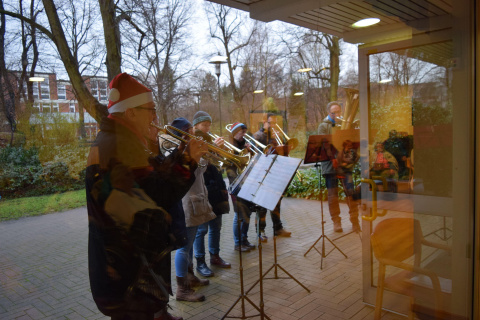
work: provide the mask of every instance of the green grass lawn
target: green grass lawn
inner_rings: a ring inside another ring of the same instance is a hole
[[[22,218],[23,217],[35,216],[44,214],[72,209],[84,206],[86,205],[85,189],[74,191],[43,196],[19,198],[18,199],[0,200],[0,221],[4,221]]]

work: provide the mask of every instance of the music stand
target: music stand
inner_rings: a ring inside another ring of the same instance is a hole
[[[243,198],[269,210],[274,210],[297,170],[302,160],[278,155],[272,155],[266,156],[262,155],[258,160],[257,164],[251,171],[243,186],[240,190],[238,196]],[[277,261],[276,248],[276,236],[274,236],[274,263],[264,274],[260,273],[260,277],[250,288],[246,293],[247,295],[259,282],[261,291],[263,279],[292,279],[309,292],[311,291],[283,268]],[[261,242],[259,242],[259,248],[260,270],[262,267],[262,257]],[[278,267],[289,276],[287,277],[278,277]],[[266,276],[271,270],[275,270],[275,276],[272,278],[266,278]],[[257,222],[257,242],[260,234],[259,225],[260,220],[258,217]]]
[[[243,251],[239,250],[239,264],[240,284],[241,286],[240,291],[240,295],[221,319],[229,318],[246,319],[255,317],[260,316],[262,320],[265,318],[271,320],[264,312],[263,291],[263,284],[261,281],[260,288],[260,307],[257,306],[247,295],[250,290],[246,292],[244,291],[243,272],[242,256],[242,252]],[[245,310],[245,300],[259,312],[258,314],[247,316]],[[240,301],[241,303],[241,310],[242,312],[241,316],[228,316],[229,314]],[[242,242],[241,225],[244,217],[240,218],[240,213],[236,213],[239,215],[239,219],[237,219],[237,226],[239,234],[240,240],[240,245]],[[258,247],[259,251],[259,267],[260,277],[262,274],[261,243]]]
[[[304,258],[314,248],[321,256],[321,269],[323,269],[323,259],[327,257],[335,248],[347,258],[347,256],[339,247],[334,244],[332,240],[325,235],[324,226],[325,222],[324,218],[323,203],[323,198],[321,182],[321,167],[320,162],[329,161],[332,159],[328,156],[336,153],[336,148],[330,143],[331,139],[331,135],[314,135],[309,137],[304,162],[305,164],[310,163],[315,163],[318,180],[318,186],[320,194],[321,210],[321,235],[305,253]],[[325,253],[325,239],[329,241],[334,247],[327,253]],[[321,252],[314,246],[322,239],[322,247]]]

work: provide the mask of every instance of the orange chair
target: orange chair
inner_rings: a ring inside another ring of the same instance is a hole
[[[422,245],[444,250],[450,254],[450,248],[444,245],[430,242],[424,238],[419,221],[409,218],[390,218],[378,223],[371,236],[371,241],[374,254],[379,263],[378,279],[374,320],[380,320],[384,288],[410,297],[409,319],[414,319],[412,306],[418,299],[431,306],[435,313],[444,313],[441,309],[449,294],[448,284],[451,284],[450,276],[440,279],[436,272],[421,266],[422,256]],[[386,266],[392,266],[402,270],[386,278]],[[405,260],[414,261],[409,263]]]

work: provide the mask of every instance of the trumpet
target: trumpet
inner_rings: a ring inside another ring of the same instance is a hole
[[[252,147],[252,149],[253,153],[257,154],[262,153],[267,154],[271,153],[273,146],[271,145],[270,144],[266,146],[261,143],[257,140],[247,134],[245,134],[244,138]],[[225,127],[227,131],[231,132],[231,130],[232,124],[227,124]]]
[[[250,155],[235,155],[216,146],[207,142],[205,142],[207,146],[209,156],[222,161],[227,162],[237,167],[241,172],[247,166],[250,161]],[[185,143],[189,142],[183,137],[187,137],[190,139],[194,139],[204,141],[206,141],[202,138],[194,135],[181,130],[169,125],[165,125],[163,129],[153,123],[151,125],[159,130],[168,134]],[[180,137],[175,134],[176,133],[180,134]]]

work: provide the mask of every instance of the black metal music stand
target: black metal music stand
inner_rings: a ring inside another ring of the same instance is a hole
[[[273,238],[274,240],[274,263],[266,272],[262,274],[260,270],[260,277],[246,292],[247,295],[259,282],[260,284],[260,291],[263,292],[263,284],[262,280],[275,279],[291,279],[298,283],[302,287],[308,292],[310,293],[311,291],[293,276],[282,267],[277,261],[276,238],[275,234]],[[261,270],[262,268],[261,241],[257,240],[258,242],[260,262],[259,261],[260,269]],[[259,239],[260,233],[260,226],[259,228],[260,218],[257,211],[257,239]],[[278,268],[280,268],[284,273],[288,275],[288,277],[278,277]],[[274,277],[267,278],[266,275],[272,270],[274,270]]]
[[[304,258],[314,248],[321,256],[321,269],[323,269],[323,259],[327,257],[332,251],[336,249],[346,257],[344,258],[348,258],[346,254],[337,246],[336,246],[332,240],[325,235],[324,225],[325,225],[323,206],[323,196],[322,192],[321,183],[320,165],[316,162],[315,166],[317,170],[317,174],[319,183],[320,196],[321,208],[321,235],[305,253]],[[326,249],[325,248],[325,239],[329,241],[334,247],[327,253],[325,253]],[[322,239],[322,247],[321,252],[314,246]],[[338,239],[346,235],[344,235],[334,240]]]
[[[259,316],[262,320],[265,319],[271,320],[264,312],[263,292],[262,271],[262,249],[261,242],[258,246],[259,254],[259,267],[260,279],[256,283],[260,282],[260,307],[255,304],[247,295],[250,290],[246,292],[244,290],[243,271],[242,256],[242,252],[243,251],[239,250],[239,264],[240,286],[240,295],[223,317],[220,319],[231,318],[244,319],[253,318]],[[246,315],[245,306],[245,300],[260,313],[248,316]],[[228,316],[229,314],[240,301],[241,303],[241,309],[242,313],[241,316]],[[237,220],[237,226],[239,234],[240,240],[240,245],[241,247],[242,239],[241,229],[240,227],[243,221],[243,218]],[[240,213],[237,213],[239,216],[240,218]]]
[[[318,181],[318,186],[320,195],[321,209],[321,235],[305,253],[304,258],[314,248],[321,256],[321,269],[323,269],[323,259],[327,257],[333,250],[337,249],[343,255],[348,258],[345,254],[339,247],[335,245],[333,241],[325,235],[324,225],[325,225],[323,205],[323,196],[321,180],[321,169],[320,162],[325,161],[330,161],[325,152],[326,144],[328,148],[333,148],[332,150],[336,151],[329,141],[331,141],[331,136],[315,135],[309,137],[304,163],[315,163]],[[334,247],[327,253],[325,253],[325,239],[329,241]],[[322,239],[322,245],[321,252],[314,246]]]

